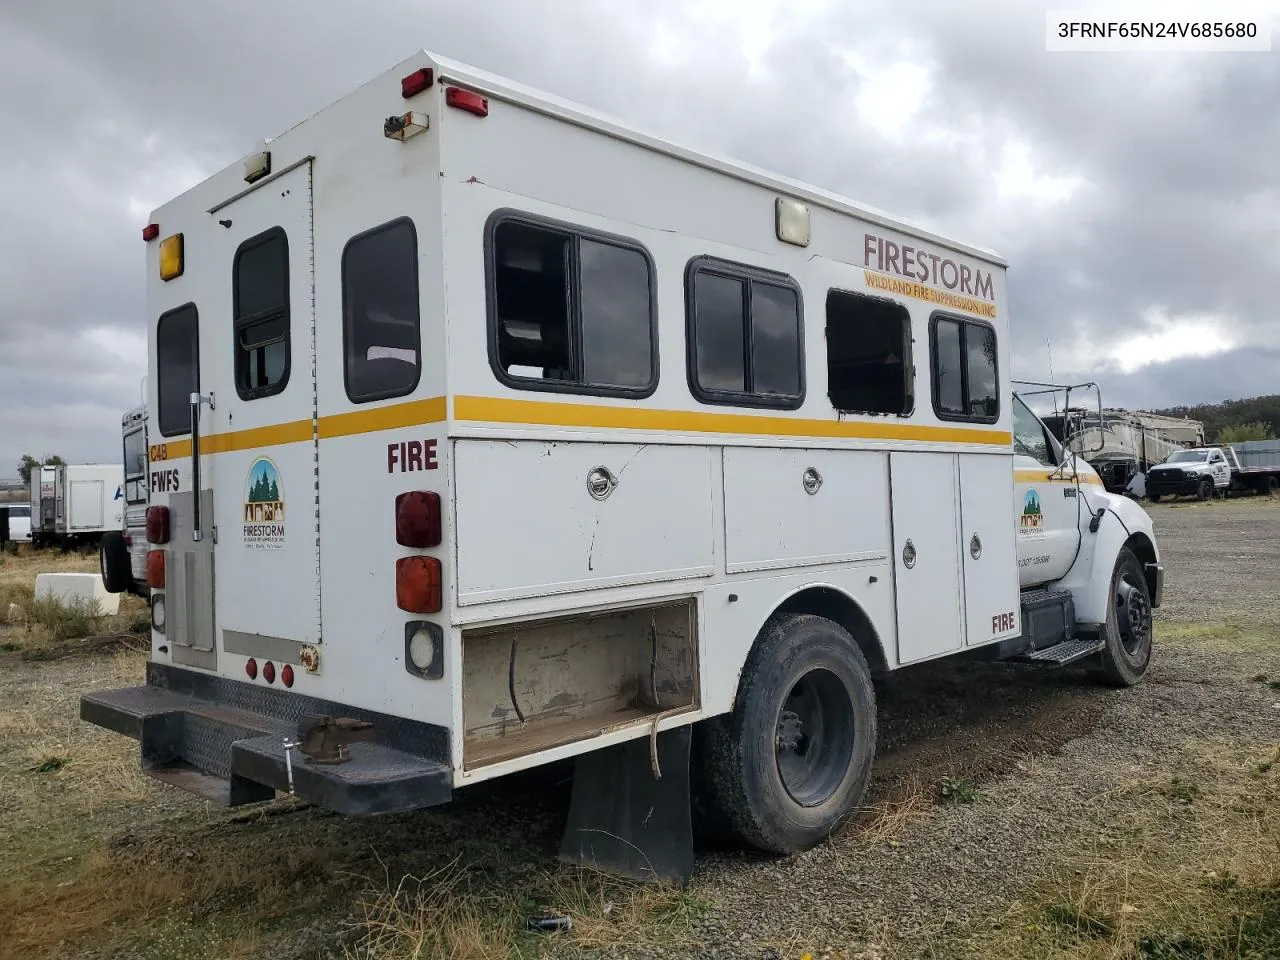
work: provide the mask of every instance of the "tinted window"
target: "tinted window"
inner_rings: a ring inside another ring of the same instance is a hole
[[[147,465],[147,450],[145,432],[140,428],[125,435],[123,440],[125,491],[126,501],[131,504],[145,501],[147,497],[146,475]]]
[[[690,264],[687,282],[691,387],[701,401],[792,408],[799,406],[803,393],[800,293],[787,279],[761,273],[753,268],[702,258]]]
[[[933,372],[935,409],[941,418],[956,420],[993,421],[998,418],[999,404],[997,365],[997,343],[994,330],[988,324],[963,319],[938,317],[933,323]]]
[[[935,356],[937,388],[937,403],[940,411],[960,415],[965,413],[963,382],[961,338],[960,325],[951,321],[940,320],[936,328]]]
[[[833,290],[828,293],[826,309],[826,330],[829,397],[834,408],[840,412],[908,415],[913,407],[910,314],[903,305],[892,301]]]
[[[289,257],[287,237],[282,229],[274,228],[248,240],[238,249],[233,266],[233,298],[235,345],[235,373],[237,392],[243,400],[280,393],[287,383],[289,368]]]
[[[345,363],[344,376],[347,396],[356,403],[407,395],[417,387],[421,369],[419,293],[415,228],[409,219],[399,219],[351,239],[345,248],[342,259],[343,309]]]
[[[656,337],[651,263],[645,251],[625,240],[598,236],[557,224],[536,223],[503,215],[492,226],[488,262],[490,285],[491,358],[499,377],[512,386],[573,392],[648,395],[656,385]]]
[[[158,425],[160,433],[166,437],[190,433],[190,395],[199,391],[198,350],[198,314],[194,304],[188,304],[162,314],[157,325],[157,369]]]
[[[742,392],[747,388],[744,322],[744,281],[709,273],[696,275],[694,286],[695,344],[697,383],[704,390]]]
[[[1015,452],[1034,458],[1040,463],[1047,466],[1056,466],[1044,427],[1041,423],[1019,398],[1014,397],[1012,411],[1013,437]]]

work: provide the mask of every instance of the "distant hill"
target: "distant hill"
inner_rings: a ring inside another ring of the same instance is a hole
[[[1151,411],[1157,414],[1195,419],[1204,422],[1206,435],[1213,442],[1222,429],[1243,424],[1259,422],[1269,425],[1273,438],[1280,429],[1280,394],[1244,399],[1224,401],[1220,403],[1181,406]]]

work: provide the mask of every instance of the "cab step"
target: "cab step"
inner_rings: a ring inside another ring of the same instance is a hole
[[[1099,653],[1105,648],[1105,641],[1099,636],[1084,636],[1061,642],[1045,648],[1034,650],[1022,655],[1010,658],[1011,662],[1017,662],[1061,666],[1069,664]]]

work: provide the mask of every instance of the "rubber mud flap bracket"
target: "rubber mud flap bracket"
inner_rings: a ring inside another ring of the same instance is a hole
[[[656,740],[662,779],[654,778],[647,736],[577,756],[571,804],[560,852],[561,861],[640,881],[670,881],[682,888],[692,879],[694,863],[690,785],[691,726],[685,725],[659,733]]]

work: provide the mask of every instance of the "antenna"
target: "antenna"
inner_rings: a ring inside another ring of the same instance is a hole
[[[1051,342],[1046,338],[1046,346],[1048,357],[1049,373],[1050,381],[1054,381],[1052,354]]]

